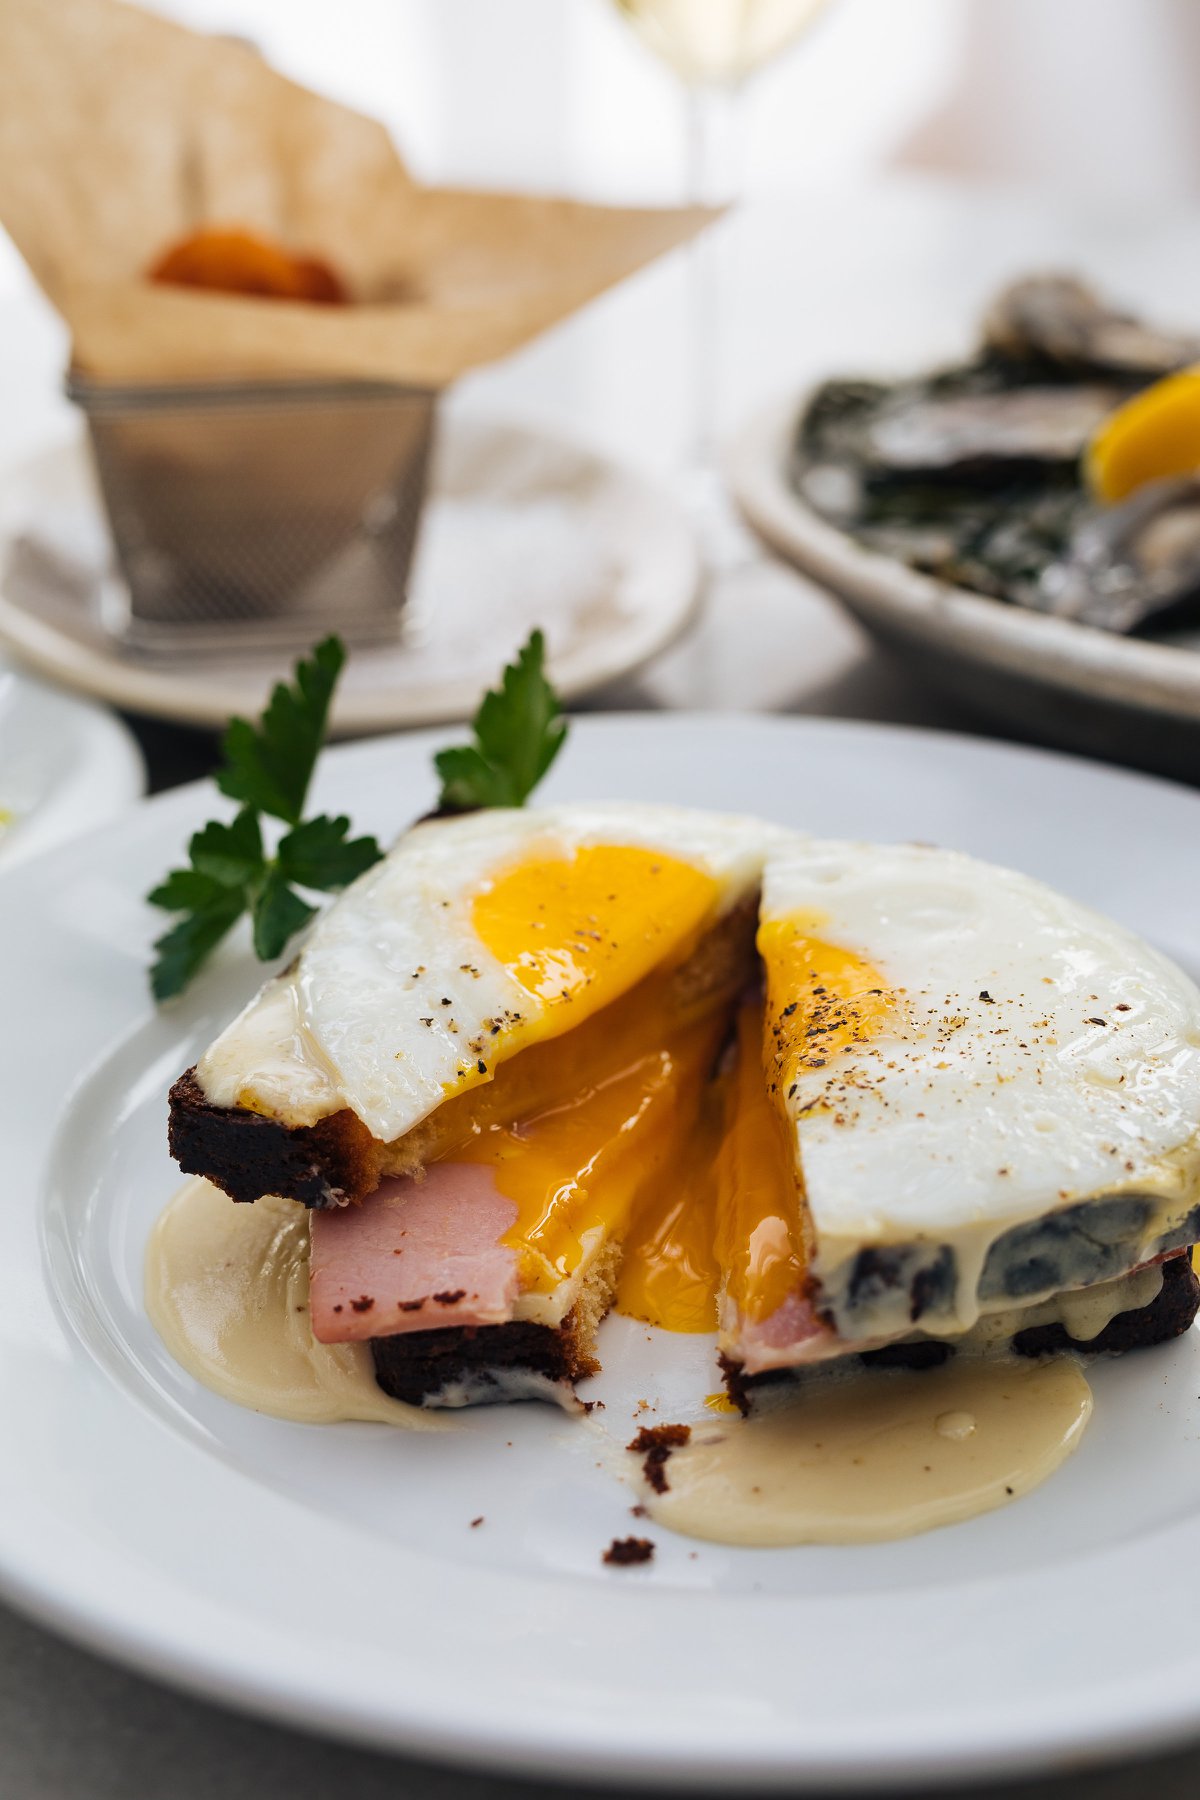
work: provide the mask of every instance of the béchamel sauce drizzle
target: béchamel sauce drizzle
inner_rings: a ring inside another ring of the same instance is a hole
[[[1027,1492],[1053,1472],[1078,1444],[1091,1413],[1091,1392],[1076,1359],[1067,1355],[1033,1363],[967,1353],[936,1370],[917,1373],[871,1370],[817,1377],[781,1403],[775,1398],[749,1419],[718,1417],[702,1423],[666,1463],[667,1491],[645,1493],[645,1504],[657,1523],[688,1536],[742,1546],[864,1542],[901,1537],[974,1516]],[[238,1206],[205,1180],[192,1180],[179,1191],[155,1224],[145,1257],[147,1313],[174,1358],[201,1384],[252,1410],[308,1424],[361,1419],[416,1430],[447,1430],[447,1420],[387,1397],[376,1384],[366,1344],[321,1345],[312,1338],[308,1310],[308,1218],[294,1202],[270,1198]],[[1097,1331],[1130,1301],[1128,1288],[1113,1282],[1072,1325]]]
[[[149,1239],[145,1268],[145,1293],[148,1315],[173,1358],[199,1382],[243,1407],[306,1424],[365,1419],[417,1430],[446,1430],[447,1420],[386,1396],[376,1383],[367,1344],[322,1345],[311,1337],[308,1301],[308,1216],[296,1202],[267,1196],[252,1204],[236,1204],[205,1180],[189,1180],[162,1212]]]

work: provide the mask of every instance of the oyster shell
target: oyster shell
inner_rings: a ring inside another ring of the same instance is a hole
[[[1121,505],[1090,511],[1071,536],[1065,558],[1047,565],[1038,581],[1034,602],[1041,610],[1111,631],[1129,634],[1150,621],[1200,607],[1200,475],[1151,483]]]
[[[1075,464],[1093,432],[1123,397],[1120,389],[1094,385],[1054,385],[1011,388],[988,393],[901,394],[879,409],[863,433],[863,454],[874,468],[908,476],[952,476],[959,481],[994,480],[1042,466],[1061,466]]]
[[[790,469],[794,486],[813,508],[876,551],[979,593],[1120,633],[1134,631],[1200,605],[1200,476],[1144,489],[1120,507],[1097,509],[1081,477],[1080,457],[1089,439],[1111,410],[1156,377],[1200,357],[1200,339],[1158,330],[1102,303],[1082,281],[1049,274],[1014,283],[994,301],[985,321],[983,346],[968,362],[890,384],[846,379],[824,383],[797,424]]]
[[[1043,359],[1071,371],[1150,379],[1200,359],[1200,338],[1162,331],[1102,302],[1086,284],[1072,276],[1049,274],[1018,279],[993,300],[983,319],[984,348],[1018,361]]]

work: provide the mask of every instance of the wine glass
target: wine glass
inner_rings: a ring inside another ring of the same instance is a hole
[[[784,49],[805,30],[825,0],[616,0],[617,5],[647,42],[690,83],[737,84]]]
[[[687,199],[697,205],[725,205],[737,198],[740,185],[740,97],[746,81],[785,50],[809,28],[828,0],[613,0],[617,8],[642,40],[674,69],[685,85],[687,102]],[[707,232],[694,245],[691,263],[691,350],[689,486],[709,561],[727,562],[732,514],[720,491],[715,469],[717,427],[716,354],[721,334],[718,246]]]

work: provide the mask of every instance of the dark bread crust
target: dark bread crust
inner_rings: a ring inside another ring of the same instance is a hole
[[[1084,1341],[1073,1339],[1062,1323],[1056,1322],[1020,1331],[1013,1337],[1012,1348],[1019,1355],[1031,1357],[1073,1349],[1088,1354],[1118,1354],[1168,1341],[1188,1330],[1200,1309],[1200,1282],[1193,1268],[1190,1253],[1170,1255],[1161,1265],[1163,1281],[1159,1294],[1147,1306],[1117,1315],[1095,1338]]]
[[[252,1202],[268,1192],[293,1199],[311,1208],[328,1208],[362,1197],[379,1185],[377,1147],[366,1126],[348,1108],[328,1116],[311,1126],[292,1127],[243,1107],[218,1107],[206,1099],[193,1066],[170,1088],[168,1137],[171,1154],[185,1173],[204,1176],[238,1202]]]
[[[754,1394],[765,1387],[769,1387],[794,1378],[793,1370],[772,1370],[754,1375],[747,1374],[742,1363],[722,1351],[717,1359],[727,1394],[744,1418],[751,1412]]]
[[[1147,1306],[1118,1314],[1093,1340],[1074,1340],[1060,1322],[1023,1329],[1015,1334],[1010,1345],[1015,1354],[1032,1357],[1074,1350],[1082,1354],[1120,1354],[1168,1341],[1188,1330],[1200,1309],[1200,1279],[1193,1270],[1190,1250],[1171,1254],[1162,1261],[1163,1284],[1158,1295]],[[901,1342],[859,1355],[863,1365],[918,1370],[941,1366],[954,1351],[953,1340],[916,1340],[910,1343]],[[741,1364],[722,1353],[719,1360],[728,1394],[744,1416],[750,1412],[756,1390],[796,1378],[799,1371],[781,1369],[747,1376]]]
[[[522,1377],[535,1377],[568,1386],[599,1369],[599,1363],[584,1348],[574,1308],[557,1328],[521,1320],[489,1326],[457,1326],[397,1334],[369,1341],[378,1385],[391,1397],[417,1405],[437,1404],[440,1393],[464,1383],[481,1390],[472,1395],[476,1402],[487,1398],[487,1387],[494,1387],[496,1401],[518,1398],[511,1385]]]

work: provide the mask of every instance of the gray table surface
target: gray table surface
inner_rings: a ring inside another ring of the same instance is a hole
[[[226,1712],[147,1682],[62,1642],[12,1614],[0,1613],[0,1792],[9,1800],[129,1800],[137,1795],[171,1800],[347,1800],[513,1800],[516,1795],[573,1796],[584,1800],[602,1790],[457,1771],[320,1741]],[[975,1800],[1083,1800],[1195,1800],[1197,1757],[1188,1751],[1126,1767],[970,1790]]]
[[[177,1800],[385,1800],[513,1800],[516,1795],[573,1796],[583,1800],[600,1790],[445,1769],[320,1741],[224,1712],[136,1677],[56,1639],[12,1614],[0,1613],[0,1791],[7,1800],[131,1800],[138,1796]],[[1192,1800],[1197,1786],[1196,1755],[1188,1751],[1122,1768],[972,1790],[975,1800],[1005,1800],[1019,1793],[1028,1800]]]

